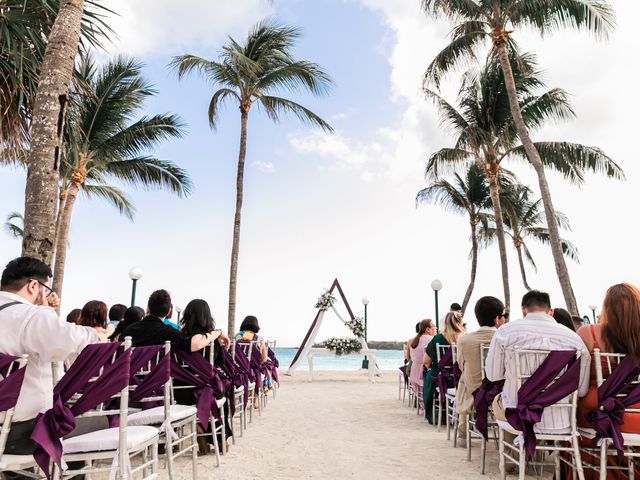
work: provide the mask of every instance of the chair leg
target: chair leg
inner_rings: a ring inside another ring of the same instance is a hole
[[[191,424],[191,430],[192,436],[191,434],[192,468],[192,475],[194,480],[198,478],[197,473],[198,448],[197,437],[197,421],[194,417]]]
[[[520,442],[518,454],[519,454],[518,458],[519,462],[519,480],[525,480],[526,464],[526,454],[524,448],[524,442]]]
[[[483,436],[481,439],[481,450],[480,454],[481,470],[481,474],[483,475],[485,474],[486,464],[486,457],[487,441]]]
[[[501,480],[506,480],[506,472],[505,457],[504,434],[503,430],[499,428],[498,437],[499,435],[499,464],[500,476]]]
[[[454,435],[453,444],[454,448],[457,448],[457,443],[459,431],[459,423],[460,417],[459,415],[454,413],[453,435]]]
[[[158,441],[156,441],[152,446],[152,461],[151,470],[153,475],[157,475],[158,473]],[[169,450],[169,456],[171,459],[172,455],[172,450]]]
[[[635,471],[634,458],[632,457],[627,457],[628,459],[628,465],[629,471],[628,469],[629,476],[629,480],[635,480]]]
[[[573,462],[575,466],[575,470],[577,471],[577,476],[579,480],[583,480],[585,479],[583,466],[581,456],[579,442],[579,438],[574,436],[571,441],[573,449]]]
[[[466,447],[467,461],[470,462],[471,460],[471,422],[467,420],[466,441]]]
[[[607,450],[608,444],[606,439],[602,439],[600,447],[600,462],[599,480],[606,480],[607,474]]]
[[[554,457],[555,477],[553,478],[560,479],[561,477],[561,468],[560,453],[562,452],[556,451]],[[560,442],[556,441],[554,441],[554,447],[557,447],[556,448],[560,446]],[[574,462],[580,459],[573,458]],[[574,457],[573,453],[572,452],[572,457]]]
[[[226,418],[224,408],[220,411],[221,417],[221,426],[222,450],[222,455],[225,455],[227,452],[226,428]]]

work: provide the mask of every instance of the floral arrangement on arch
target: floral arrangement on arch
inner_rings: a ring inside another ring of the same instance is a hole
[[[364,338],[365,334],[365,328],[363,319],[360,317],[355,317],[355,318],[345,323],[345,324],[357,338]]]
[[[335,351],[336,355],[346,355],[352,353],[359,353],[362,347],[360,341],[356,339],[352,338],[342,338],[332,337],[322,343],[324,347],[332,351]]]
[[[332,296],[330,292],[328,291],[323,294],[323,295],[319,297],[315,307],[321,311],[326,311],[334,305],[336,298]]]

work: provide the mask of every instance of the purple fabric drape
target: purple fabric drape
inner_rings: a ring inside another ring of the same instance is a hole
[[[37,463],[48,476],[50,476],[50,459],[61,468],[62,450],[61,439],[70,433],[75,427],[75,418],[109,399],[129,385],[131,350],[127,350],[118,356],[116,360],[112,360],[121,344],[118,343],[88,345],[54,388],[52,409],[37,416],[31,438],[39,445],[34,453],[34,457]],[[74,404],[66,405],[78,391],[82,391],[82,395]],[[100,374],[96,381],[89,381]]]
[[[0,383],[0,411],[6,411],[14,407],[17,403],[20,393],[26,370],[26,368],[17,368],[12,371],[8,371],[11,363],[20,359],[20,357],[18,357],[0,353],[0,371],[4,377]]]
[[[447,389],[449,384],[456,385],[460,377],[460,371],[458,367],[457,362],[453,363],[453,357],[452,348],[448,348],[443,356],[438,363],[437,368],[437,374],[432,377],[432,381],[438,388],[440,400],[443,404],[445,402]]]
[[[159,396],[164,392],[164,388],[170,377],[170,355],[164,354],[164,346],[149,346],[147,347],[137,347],[133,349],[131,363],[131,383],[135,383],[137,386],[131,393],[129,398],[130,402],[140,402],[144,397]],[[150,371],[141,380],[135,375],[141,370],[148,365],[150,366]],[[144,402],[144,408],[149,408],[156,406],[157,402]],[[161,358],[156,362],[157,357],[160,352],[162,352]]]
[[[629,383],[640,375],[640,365],[636,365],[635,360],[630,356],[626,356],[598,389],[598,404],[600,408],[596,411],[588,412],[586,416],[596,431],[596,436],[593,440],[594,447],[602,439],[611,437],[614,448],[618,451],[619,458],[622,454],[624,445],[624,439],[619,427],[623,424],[625,408],[640,402],[640,384],[636,385],[628,394],[620,399],[616,398],[627,387]]]
[[[488,416],[489,408],[496,396],[502,392],[505,381],[501,380],[494,382],[489,381],[485,376],[479,388],[473,392],[475,416],[476,416],[475,423],[476,430],[481,433],[486,440],[488,440]]]
[[[198,420],[206,430],[209,426],[209,419],[211,413],[217,421],[221,421],[221,417],[216,398],[214,393],[223,391],[222,385],[213,365],[198,352],[191,353],[180,351],[173,351],[171,358],[171,377],[186,384],[195,388],[194,393],[196,400],[196,404]]]
[[[580,364],[574,350],[568,351],[551,351],[538,368],[526,381],[518,391],[517,408],[507,408],[505,412],[509,424],[514,428],[522,432],[528,456],[533,459],[535,453],[536,437],[533,426],[540,421],[545,408],[554,404],[566,397],[578,389],[580,374]],[[560,374],[566,366],[566,372]]]
[[[279,386],[279,379],[278,372],[279,362],[274,351],[270,348],[268,348],[268,352],[269,366],[272,378]]]
[[[220,358],[222,360],[217,362],[220,364],[214,364],[214,367],[221,381],[221,382],[225,396],[229,404],[229,409],[231,416],[235,415],[236,407],[235,401],[236,397],[235,392],[236,384],[237,370],[230,356],[224,347],[220,347]],[[240,386],[243,382],[239,379]]]
[[[237,387],[244,387],[243,396],[243,406],[248,405],[249,389],[249,375],[243,371],[243,370],[233,358],[229,350],[222,349],[223,367],[233,379],[234,389]],[[234,398],[235,396],[235,390],[234,392]]]

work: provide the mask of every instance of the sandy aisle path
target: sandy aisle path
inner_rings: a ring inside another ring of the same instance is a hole
[[[375,384],[369,384],[364,373],[318,372],[312,384],[306,372],[300,372],[291,377],[284,377],[277,399],[269,402],[266,412],[260,417],[256,415],[245,434],[222,460],[222,468],[216,469],[212,456],[199,458],[199,479],[219,478],[227,480],[256,479],[385,479],[397,477],[404,479],[498,479],[497,456],[489,451],[486,476],[479,475],[478,447],[474,448],[472,463],[467,463],[464,448],[453,449],[447,441],[444,430],[440,433],[419,418],[397,399],[397,375],[392,372],[387,373]],[[190,478],[189,464],[182,460],[179,464],[182,471],[181,478]]]

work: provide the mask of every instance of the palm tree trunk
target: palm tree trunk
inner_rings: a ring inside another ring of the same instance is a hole
[[[241,216],[241,212],[243,200],[243,182],[246,152],[247,132],[248,114],[249,108],[241,105],[241,129],[240,148],[237,171],[236,194],[236,206],[234,224],[232,249],[230,270],[229,291],[228,320],[228,334],[232,336],[235,332],[236,296],[237,290],[237,279],[239,248],[240,238]]]
[[[516,88],[512,70],[509,60],[505,40],[494,41],[503,72],[511,111],[518,135],[523,145],[529,160],[537,174],[542,199],[549,232],[551,248],[557,273],[567,308],[572,315],[579,315],[576,299],[563,253],[558,226],[543,163],[537,150],[530,137],[522,116],[517,97]]]
[[[24,231],[22,254],[40,259],[46,263],[51,263],[55,239],[55,226],[58,190],[60,148],[69,89],[74,67],[74,60],[78,47],[84,0],[62,0],[53,26],[49,36],[42,64],[31,124],[31,142],[27,162],[27,179],[25,192]]]
[[[54,275],[52,288],[62,300],[62,293],[69,233],[73,209],[79,190],[80,185],[73,182],[67,192],[66,200],[64,204],[64,209],[60,218],[60,222],[58,230],[58,235],[56,241],[56,251],[54,269]]]
[[[477,238],[477,223],[474,219],[470,221],[471,227],[472,251],[472,261],[470,281],[469,285],[465,294],[462,306],[462,315],[465,312],[471,297],[472,293],[474,289],[477,270],[478,241]]]
[[[516,243],[516,245],[515,245],[518,256],[519,263],[521,275],[522,277],[523,283],[528,292],[529,291],[533,290],[532,289],[528,284],[522,252],[522,247],[520,243]]]
[[[500,193],[498,181],[498,170],[494,171],[485,167],[489,182],[490,195],[494,211],[496,231],[500,257],[505,306],[507,311],[510,311],[510,289],[509,280],[508,263],[503,216],[500,201]]]

